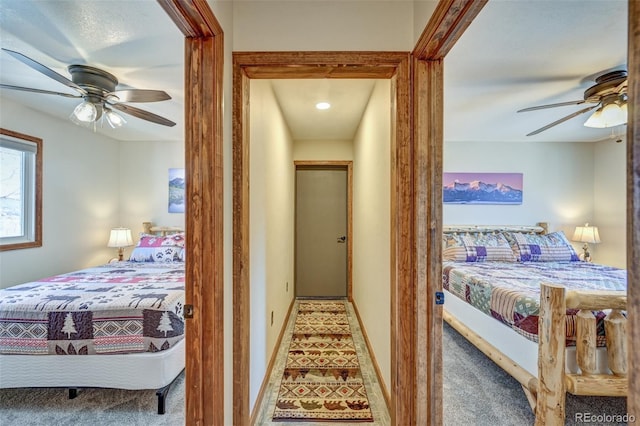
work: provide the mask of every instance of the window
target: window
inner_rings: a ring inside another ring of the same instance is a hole
[[[0,251],[42,246],[42,217],[41,213],[42,187],[42,140],[37,138],[0,128]]]

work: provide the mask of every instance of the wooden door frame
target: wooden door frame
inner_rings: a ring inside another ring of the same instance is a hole
[[[185,37],[185,150],[186,210],[185,218],[187,259],[186,263],[185,302],[194,306],[194,317],[186,321],[185,425],[224,425],[224,310],[223,295],[224,291],[223,272],[223,108],[223,63],[224,41],[222,28],[205,0],[157,0]]]
[[[629,325],[628,342],[629,366],[629,385],[627,401],[627,412],[633,414],[637,417],[640,415],[640,266],[640,205],[640,2],[633,0],[629,0],[628,15],[628,97],[629,95],[627,134],[627,265],[628,273],[628,321]]]
[[[250,79],[301,78],[391,78],[392,92],[392,125],[391,140],[392,164],[391,170],[392,188],[392,255],[392,302],[392,366],[408,364],[396,360],[411,359],[412,346],[402,343],[410,340],[412,309],[411,274],[412,230],[410,99],[410,64],[408,52],[233,52],[234,99],[233,103],[234,213],[234,376],[234,425],[249,424],[250,415],[249,404],[249,303],[250,299],[249,266],[249,113]],[[396,416],[396,424],[408,424],[404,419],[413,398],[413,371],[396,369],[396,374],[392,374],[392,387],[395,391],[391,410]]]
[[[185,113],[185,156],[187,185],[187,232],[212,236],[212,240],[196,238],[187,248],[189,278],[186,283],[187,298],[196,308],[196,315],[187,325],[187,354],[185,423],[191,425],[224,425],[224,377],[222,317],[223,306],[222,203],[222,93],[223,31],[205,0],[157,0],[185,36],[186,76]],[[437,319],[438,314],[427,316],[431,303],[428,295],[440,286],[438,274],[441,269],[438,245],[434,244],[440,224],[434,222],[442,208],[437,181],[441,166],[442,145],[441,132],[443,123],[442,98],[430,91],[440,92],[442,85],[442,59],[471,22],[485,1],[469,0],[440,0],[413,53],[415,60],[410,67],[417,73],[414,88],[415,132],[413,136],[419,143],[417,149],[421,154],[410,162],[417,169],[417,187],[415,191],[417,240],[416,257],[427,265],[416,265],[415,281],[426,288],[425,297],[416,308],[419,316],[424,315],[418,322],[427,322],[437,329],[442,324]],[[629,277],[629,394],[626,407],[630,413],[640,414],[640,289],[636,287],[640,281],[640,264],[634,261],[640,257],[640,127],[640,2],[629,0],[628,25],[629,117],[627,129],[627,261]],[[416,360],[408,353],[410,367],[402,366],[400,381],[415,368],[416,381],[425,383],[414,393],[415,398],[403,407],[410,411],[403,415],[407,425],[424,424],[442,424],[441,370],[441,361],[428,359],[433,348],[437,348],[437,331],[429,336],[416,336]],[[243,425],[248,416],[234,419],[234,424]],[[410,386],[402,395],[410,397],[414,389]],[[234,133],[241,129],[234,120]],[[431,132],[427,122],[437,127]],[[234,78],[234,100],[237,88]],[[237,383],[234,379],[234,397]],[[405,344],[413,344],[410,338]],[[205,195],[206,201],[198,200]],[[199,111],[197,116],[189,113]]]
[[[294,160],[295,171],[306,168],[315,167],[325,167],[334,169],[345,168],[347,172],[347,293],[347,300],[353,303],[352,290],[352,256],[353,252],[352,237],[353,222],[352,221],[353,183],[353,161],[349,160],[345,161],[335,160],[326,161],[304,160]],[[294,295],[296,294],[295,289],[296,284],[294,279]],[[296,185],[297,187],[297,178]]]

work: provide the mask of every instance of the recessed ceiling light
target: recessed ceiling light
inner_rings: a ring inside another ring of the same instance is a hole
[[[316,108],[320,110],[325,110],[330,108],[332,106],[327,102],[320,102],[316,104]]]

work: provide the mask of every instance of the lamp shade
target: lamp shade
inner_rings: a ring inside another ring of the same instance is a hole
[[[126,123],[126,121],[123,117],[112,110],[110,109],[106,109],[105,116],[107,122],[111,127],[112,128],[118,128],[122,126],[122,125]]]
[[[588,243],[600,243],[601,241],[599,235],[598,228],[594,226],[590,226],[587,222],[584,226],[577,226],[574,233],[573,237],[573,241]]]
[[[111,230],[108,245],[108,247],[114,247],[119,248],[131,246],[133,245],[133,241],[132,237],[131,230],[127,228],[115,228]]]
[[[605,128],[612,127],[624,124],[627,122],[627,105],[625,101],[621,106],[616,102],[611,102],[596,110],[583,125],[587,127],[598,128]]]
[[[83,122],[91,122],[96,121],[97,117],[97,110],[96,106],[92,103],[86,100],[81,103],[74,109],[73,114],[78,121]]]

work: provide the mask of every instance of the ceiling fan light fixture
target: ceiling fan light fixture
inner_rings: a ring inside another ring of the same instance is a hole
[[[587,120],[584,124],[585,127],[598,128],[605,128],[604,123],[601,117],[602,115],[602,108],[598,108]]]
[[[118,128],[122,126],[122,125],[126,123],[126,120],[121,115],[110,109],[105,109],[105,113],[104,115],[108,124],[113,128]]]
[[[102,125],[106,119],[111,127],[119,127],[127,122],[119,115],[112,112],[109,117],[103,118],[109,109],[107,105],[124,102],[155,102],[168,100],[172,98],[163,90],[133,89],[126,89],[116,90],[119,83],[117,78],[108,72],[88,65],[73,64],[66,67],[71,75],[71,80],[21,53],[0,47],[0,51],[5,52],[32,69],[64,85],[77,91],[77,95],[33,88],[0,84],[1,88],[83,99],[82,103],[76,107],[69,117],[71,121],[80,126],[96,129],[96,125],[99,120]],[[132,106],[120,104],[116,109],[132,116],[157,124],[172,127],[177,123],[158,115]]]
[[[75,108],[71,116],[83,123],[88,123],[96,121],[98,117],[98,112],[96,106],[91,102],[85,100]]]
[[[595,111],[583,125],[587,127],[598,128],[607,128],[625,124],[627,121],[627,105],[625,101],[622,106],[617,102],[610,102]]]

